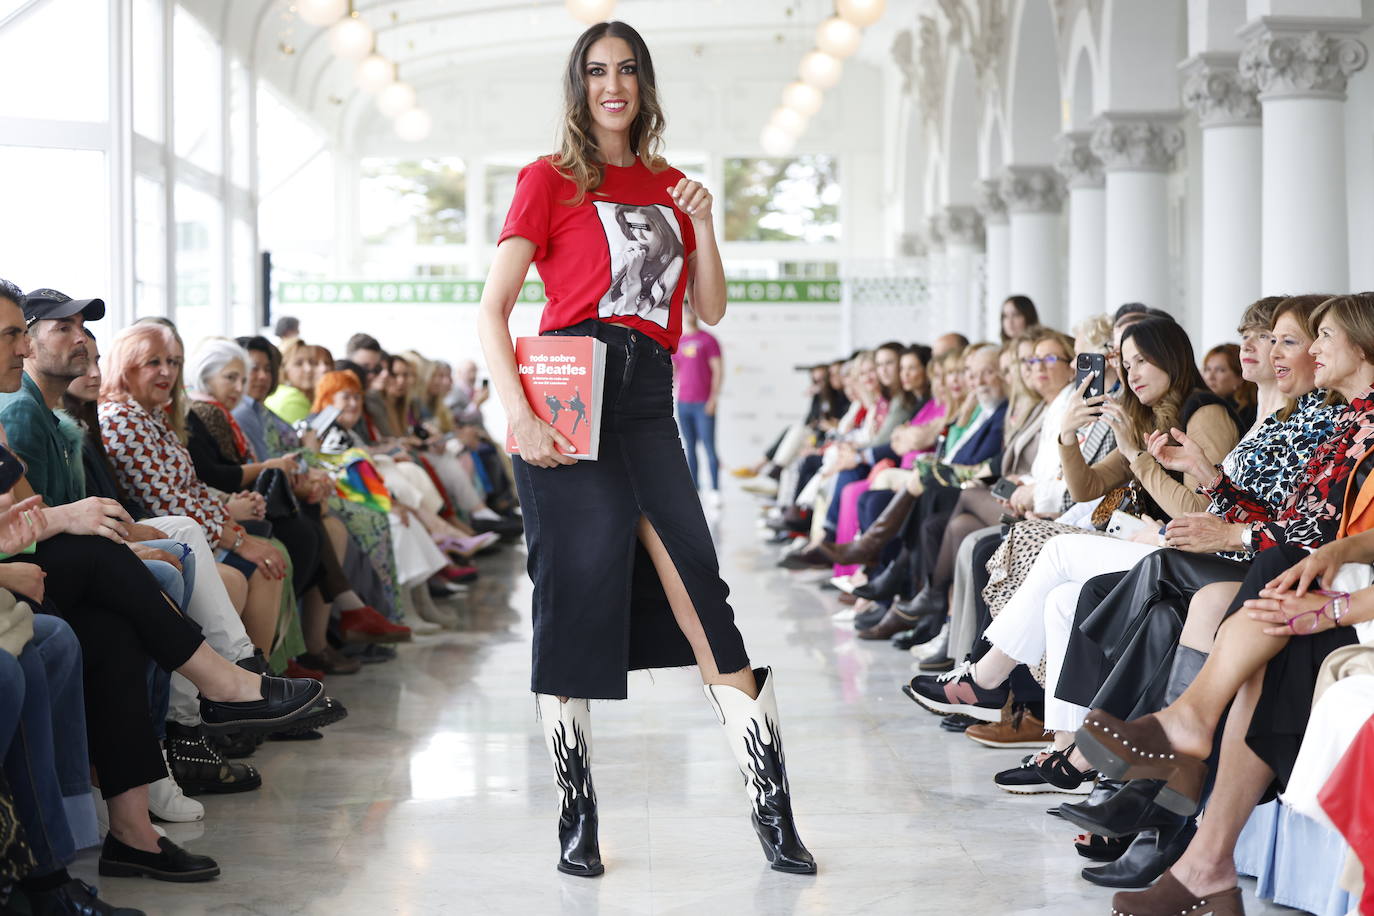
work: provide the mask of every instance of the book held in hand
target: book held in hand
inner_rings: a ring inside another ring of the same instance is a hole
[[[518,338],[515,345],[517,369],[526,399],[537,416],[554,427],[573,444],[573,451],[565,453],[578,460],[594,460],[598,457],[606,347],[605,343],[593,337],[556,335]],[[508,428],[506,449],[513,454],[520,452],[512,433]]]

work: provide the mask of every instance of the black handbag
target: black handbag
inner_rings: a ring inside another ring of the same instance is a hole
[[[299,503],[293,491],[287,474],[278,468],[267,468],[260,473],[254,485],[255,491],[263,496],[266,505],[265,516],[268,520],[294,518],[300,511]]]

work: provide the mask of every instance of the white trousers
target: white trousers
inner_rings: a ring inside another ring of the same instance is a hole
[[[199,523],[184,516],[161,516],[139,521],[162,532],[169,538],[188,544],[195,558],[197,574],[190,599],[182,611],[199,625],[206,640],[213,650],[230,661],[236,661],[253,656],[254,647],[219,575],[214,555]],[[197,689],[181,675],[173,673],[171,679],[171,693],[169,717],[180,724],[192,726],[200,723]]]
[[[470,513],[482,505],[483,499],[471,477],[458,458],[448,454],[436,454],[430,451],[426,456],[453,501],[462,511]]]
[[[1046,728],[1053,730],[1076,730],[1081,724],[1088,710],[1056,699],[1055,694],[1082,585],[1097,575],[1125,571],[1158,549],[1156,546],[1091,535],[1064,534],[1049,540],[1033,563],[1023,583],[985,633],[985,638],[1008,656],[1023,664],[1036,665],[1043,656],[1047,660],[1045,692]]]
[[[420,521],[412,518],[408,525],[402,523],[395,511],[388,514],[392,542],[396,559],[398,585],[405,589],[423,583],[447,564],[447,558],[437,547]]]

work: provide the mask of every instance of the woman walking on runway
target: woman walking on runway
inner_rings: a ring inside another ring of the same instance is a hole
[[[754,825],[768,860],[779,872],[814,873],[817,867],[794,827],[770,668],[751,668],[683,451],[673,413],[671,354],[681,333],[684,293],[704,323],[715,325],[727,310],[724,273],[713,231],[711,193],[668,165],[658,153],[664,124],[650,54],[638,32],[622,22],[607,22],[590,27],[573,47],[564,76],[564,110],[559,151],[522,168],[480,305],[479,332],[488,367],[520,450],[514,462],[534,587],[533,687],[562,796],[559,871],[587,877],[602,874],[590,760],[590,699],[625,699],[629,669],[698,665],[710,702],[745,778]],[[607,345],[599,461],[572,461],[570,442],[531,411],[518,379],[508,321],[531,262],[537,267],[547,294],[539,333],[597,337]]]

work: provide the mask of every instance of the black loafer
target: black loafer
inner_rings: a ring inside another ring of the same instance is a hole
[[[233,730],[244,732],[267,732],[276,731],[308,714],[312,705],[323,693],[323,685],[318,681],[307,678],[283,678],[263,676],[261,682],[262,699],[243,702],[218,702],[200,698],[200,709],[204,731],[208,734],[217,734]]]
[[[31,916],[146,916],[144,911],[132,908],[116,907],[99,899],[95,888],[78,879],[73,879],[56,888],[40,892],[30,892],[26,894]]]
[[[213,859],[189,853],[165,837],[159,837],[158,844],[160,849],[159,853],[151,853],[128,846],[115,838],[113,834],[107,834],[98,863],[98,874],[107,877],[147,877],[168,882],[198,882],[210,880],[220,875],[220,868]]]
[[[348,711],[342,703],[326,695],[321,695],[305,714],[294,722],[287,728],[274,731],[271,736],[275,740],[297,739],[310,740],[308,734],[313,731],[318,736],[317,729],[323,728],[347,717]]]

